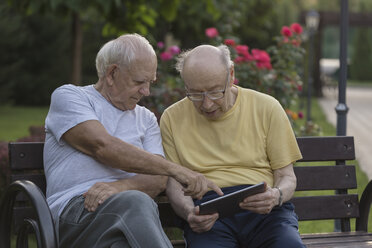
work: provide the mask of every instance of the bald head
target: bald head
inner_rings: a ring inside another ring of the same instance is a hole
[[[190,74],[198,75],[204,77],[208,77],[208,75],[215,75],[219,72],[224,72],[224,74],[227,74],[229,69],[233,63],[230,58],[230,52],[227,46],[223,45],[217,47],[209,45],[201,45],[193,49],[183,53],[179,56],[177,61],[176,68],[180,73],[182,78],[186,77]]]

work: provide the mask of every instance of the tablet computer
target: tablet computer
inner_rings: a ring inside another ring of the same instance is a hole
[[[266,187],[264,182],[262,182],[234,192],[224,195],[208,201],[204,202],[199,205],[201,215],[205,214],[209,214],[218,213],[220,218],[231,216],[244,210],[239,207],[239,203],[247,197],[255,194],[264,192]]]

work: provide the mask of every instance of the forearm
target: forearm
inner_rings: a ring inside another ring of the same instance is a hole
[[[194,208],[194,204],[192,198],[188,196],[185,196],[181,186],[177,181],[172,178],[169,178],[168,181],[166,189],[166,193],[171,204],[176,214],[185,220],[187,220],[187,217],[190,212]]]
[[[167,176],[171,176],[175,174],[174,171],[179,166],[159,156],[150,153],[128,143],[124,142],[117,138],[112,136],[106,139],[104,144],[99,147],[93,155],[98,161],[109,166],[131,172],[142,174],[163,175]]]
[[[139,174],[130,178],[119,180],[118,179],[117,184],[119,191],[134,190],[138,190],[143,192],[147,194],[151,197],[153,198],[155,197],[163,191],[165,190],[166,185],[167,181],[167,177],[165,176],[159,176],[147,175]]]
[[[289,201],[292,197],[295,191],[297,183],[297,180],[295,175],[293,171],[293,165],[291,164],[285,168],[278,170],[274,171],[274,187],[280,188],[282,192],[282,196],[283,202]]]

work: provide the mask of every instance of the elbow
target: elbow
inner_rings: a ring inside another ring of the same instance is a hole
[[[152,198],[154,198],[164,192],[165,193],[167,183],[168,179],[168,177],[166,176],[155,176],[158,178],[157,181],[156,187],[152,187],[152,188],[148,193],[148,195]]]
[[[295,191],[297,187],[297,178],[294,174],[293,176],[292,183],[293,183],[293,187],[294,189],[293,190]]]
[[[110,145],[110,144],[107,140],[103,139],[96,139],[95,142],[92,143],[90,148],[89,151],[90,151],[88,155],[89,155],[96,160],[101,163],[105,164],[107,156],[109,156],[109,151],[112,149],[109,149]]]

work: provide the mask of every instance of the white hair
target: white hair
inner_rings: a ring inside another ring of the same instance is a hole
[[[220,46],[216,47],[220,52],[222,62],[227,66],[225,67],[229,70],[234,63],[233,62],[231,59],[230,55],[230,51],[229,48],[225,45],[218,45]],[[178,72],[182,75],[182,73],[185,62],[189,55],[193,50],[193,49],[182,52],[177,58],[177,61],[175,67]]]
[[[126,34],[108,42],[102,46],[98,53],[96,57],[96,66],[98,77],[101,78],[105,76],[106,69],[112,64],[116,64],[120,66],[129,66],[135,59],[138,52],[143,52],[151,54],[157,56],[153,48],[150,44],[148,40],[142,36],[138,34]]]

